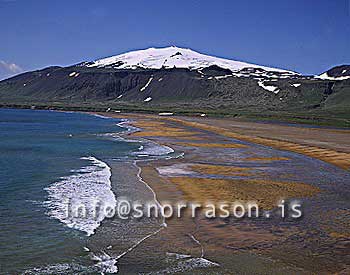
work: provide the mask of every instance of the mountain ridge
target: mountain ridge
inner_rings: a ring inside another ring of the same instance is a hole
[[[346,121],[350,121],[350,81],[348,73],[350,69],[350,65],[344,65],[333,68],[318,76],[306,76],[288,71],[276,71],[272,68],[265,70],[260,66],[247,63],[240,63],[230,60],[226,64],[231,65],[223,69],[221,59],[204,57],[197,58],[190,52],[190,59],[184,53],[176,54],[179,48],[173,47],[171,53],[173,60],[163,67],[164,61],[169,54],[158,56],[141,55],[143,62],[141,66],[133,59],[126,59],[131,55],[123,56],[123,60],[113,57],[96,63],[84,62],[76,65],[65,67],[52,66],[44,69],[21,74],[0,82],[0,104],[6,106],[15,104],[57,106],[108,106],[105,108],[124,109],[172,110],[183,111],[200,110],[204,112],[235,114],[240,112],[265,114],[272,112],[280,114],[287,113],[296,115],[301,114],[329,116],[329,114],[344,117]],[[123,63],[114,64],[119,61]]]

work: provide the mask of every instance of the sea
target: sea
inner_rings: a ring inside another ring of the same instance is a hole
[[[152,174],[152,165],[147,166],[149,161],[161,159],[160,163],[172,162],[173,158],[183,158],[183,153],[145,139],[132,137],[126,134],[139,129],[130,126],[126,120],[85,113],[36,110],[0,109],[0,274],[172,274],[176,273],[191,274],[251,274],[260,269],[263,274],[298,274],[300,270],[291,265],[285,266],[262,255],[247,252],[221,254],[215,258],[213,254],[207,259],[202,244],[192,234],[191,222],[184,231],[175,222],[167,227],[166,221],[158,217],[130,218],[110,217],[108,212],[98,210],[116,207],[123,201],[159,204],[156,193],[141,176],[148,171],[148,179],[158,179],[158,174]],[[309,251],[322,256],[325,263],[344,262],[344,255],[348,255],[348,238],[335,241],[327,232],[342,232],[342,228],[348,228],[350,195],[348,186],[350,181],[349,172],[319,160],[291,152],[281,151],[261,145],[250,144],[247,150],[225,150],[222,154],[231,165],[242,165],[241,161],[251,155],[264,157],[279,156],[288,158],[289,162],[253,163],[254,167],[263,169],[263,177],[285,181],[288,174],[288,181],[307,183],[318,187],[322,190],[318,195],[303,201],[304,217],[293,224],[294,235],[287,244],[309,256]],[[243,226],[270,232],[281,238],[278,228],[290,231],[290,221],[270,220],[264,222],[251,220],[238,223],[234,220],[225,222],[228,231]],[[285,257],[290,260],[289,252],[282,255],[277,249],[277,257]],[[312,263],[304,262],[306,267]]]
[[[118,273],[117,260],[108,254],[110,236],[101,229],[107,218],[103,214],[89,218],[77,216],[73,217],[67,215],[67,205],[77,203],[87,205],[86,212],[93,211],[88,207],[98,200],[112,207],[116,205],[118,198],[118,187],[112,188],[111,178],[113,173],[115,186],[119,185],[124,194],[140,192],[141,196],[152,198],[151,190],[141,187],[137,177],[138,168],[133,166],[136,160],[151,158],[168,157],[175,153],[172,149],[146,141],[126,139],[122,134],[135,129],[126,125],[124,120],[76,112],[62,112],[43,110],[0,109],[0,262],[0,274],[83,274]],[[125,250],[131,249],[127,244],[137,244],[137,240],[159,230],[161,221],[149,221],[146,232],[136,232],[136,237],[125,245]],[[113,234],[127,235],[125,228],[133,226],[124,224],[114,225]],[[124,248],[120,247],[120,253],[123,254]],[[115,171],[111,168],[113,163]]]

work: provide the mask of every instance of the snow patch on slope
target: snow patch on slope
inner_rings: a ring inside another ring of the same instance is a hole
[[[232,77],[234,75],[225,75],[223,76],[216,76],[215,79],[219,80],[220,79],[224,79],[228,77]]]
[[[278,94],[280,90],[279,89],[277,86],[268,85],[264,85],[264,82],[262,81],[258,81],[258,85],[264,89],[268,91],[272,92],[276,94]]]
[[[314,77],[320,79],[325,80],[343,80],[350,79],[350,76],[346,76],[332,77],[327,74],[327,72],[324,73],[320,75]],[[345,70],[344,69],[342,73],[344,73],[347,71]]]
[[[149,85],[153,79],[153,76],[151,76],[145,85],[146,86],[143,86],[140,90],[141,92],[145,90]]]

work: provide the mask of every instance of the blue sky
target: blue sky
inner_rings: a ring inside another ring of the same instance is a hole
[[[0,78],[24,70],[32,70],[51,65],[67,65],[117,54],[135,49],[173,45],[190,48],[203,53],[242,61],[288,69],[307,74],[317,74],[337,64],[350,63],[350,0],[334,0],[252,1],[205,1],[178,0],[174,1],[159,0],[129,1],[86,1],[12,0],[0,0]]]

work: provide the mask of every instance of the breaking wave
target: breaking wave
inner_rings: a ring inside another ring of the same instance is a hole
[[[100,226],[101,222],[105,217],[103,210],[96,214],[96,202],[103,202],[104,209],[107,207],[116,207],[116,198],[111,189],[111,180],[110,182],[111,172],[110,167],[105,163],[93,157],[83,157],[82,159],[90,161],[90,165],[81,168],[72,172],[75,174],[62,178],[45,189],[48,193],[48,200],[44,203],[48,208],[47,214],[52,217],[57,219],[71,228],[86,232],[88,236],[94,234],[96,228]],[[84,206],[86,211],[84,216],[72,215],[67,212],[75,206]]]

